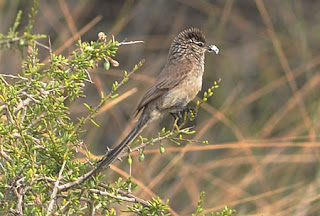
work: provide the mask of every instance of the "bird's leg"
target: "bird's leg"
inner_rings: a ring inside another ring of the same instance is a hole
[[[174,117],[175,121],[175,124],[179,127],[181,124],[182,126],[183,120],[183,115],[181,114],[184,114],[180,111],[176,111],[178,112],[171,112],[170,114]]]
[[[186,117],[191,121],[195,120],[195,119],[197,116],[197,110],[195,108],[191,107],[185,107],[184,112],[185,112],[187,116]]]
[[[175,111],[170,113],[177,121],[177,125],[180,126],[187,118],[191,121],[192,121],[196,118],[197,114],[197,110],[195,108],[191,107],[185,107],[175,110]]]

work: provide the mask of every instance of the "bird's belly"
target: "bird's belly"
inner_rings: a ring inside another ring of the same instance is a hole
[[[188,77],[186,78],[176,86],[163,95],[163,100],[162,107],[165,109],[176,108],[180,108],[184,107],[192,100],[193,100],[201,89],[202,85],[202,76],[191,76],[193,77]]]

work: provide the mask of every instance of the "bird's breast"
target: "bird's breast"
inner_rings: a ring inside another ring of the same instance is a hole
[[[193,100],[201,89],[202,85],[202,76],[199,76],[195,74],[191,74],[181,81],[178,85],[171,89],[166,92],[163,96],[162,105],[161,107],[165,109],[169,109],[173,107],[176,108],[180,108],[184,107],[192,100]]]

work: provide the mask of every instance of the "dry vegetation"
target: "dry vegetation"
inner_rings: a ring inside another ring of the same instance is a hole
[[[209,144],[195,143],[179,146],[164,142],[166,151],[164,155],[160,155],[158,146],[149,147],[145,151],[146,157],[143,163],[138,162],[138,156],[133,154],[133,163],[131,171],[126,162],[116,162],[105,172],[108,179],[115,179],[119,176],[127,177],[131,175],[140,188],[134,194],[141,198],[148,199],[153,196],[169,199],[173,215],[189,215],[193,212],[202,190],[207,193],[204,204],[205,212],[220,210],[226,205],[237,210],[239,215],[317,215],[320,210],[319,166],[320,146],[319,138],[320,122],[320,99],[319,95],[320,79],[319,67],[320,63],[320,16],[318,12],[320,1],[295,0],[291,1],[263,0],[249,1],[222,0],[216,1],[178,0],[153,1],[149,0],[105,1],[99,0],[71,1],[60,0],[58,1],[41,1],[34,32],[50,35],[52,47],[56,54],[61,53],[68,54],[80,36],[83,41],[95,40],[98,32],[103,31],[109,36],[115,35],[118,40],[145,40],[144,44],[126,46],[119,50],[116,59],[121,65],[106,72],[102,66],[90,72],[94,84],[89,84],[85,90],[88,97],[74,104],[70,104],[70,112],[74,118],[84,115],[87,111],[82,103],[97,104],[100,97],[99,92],[110,92],[109,86],[123,75],[122,70],[130,70],[140,59],[146,59],[144,66],[132,76],[133,80],[120,90],[121,98],[101,109],[96,120],[100,128],[88,124],[83,140],[97,157],[104,152],[107,145],[111,146],[118,142],[133,126],[131,116],[137,103],[165,62],[166,54],[174,36],[183,29],[193,26],[200,27],[206,34],[208,42],[216,44],[220,49],[220,55],[207,55],[203,90],[209,88],[216,79],[222,78],[221,86],[199,112],[193,140],[208,140]],[[32,6],[26,1],[0,1],[0,32],[5,33],[12,24],[18,9],[26,9]],[[19,53],[0,53],[0,73],[15,74],[19,71]],[[172,118],[168,117],[159,124],[154,124],[142,133],[144,137],[157,136],[157,132],[164,126],[172,125]],[[40,49],[40,55],[43,62],[48,62],[48,52]]]

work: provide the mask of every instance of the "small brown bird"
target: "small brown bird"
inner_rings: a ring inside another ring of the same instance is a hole
[[[117,147],[107,153],[99,163],[97,167],[89,173],[91,174],[85,177],[88,178],[103,167],[111,164],[118,156],[126,146],[130,144],[145,127],[151,122],[159,118],[166,113],[178,113],[185,110],[188,103],[195,98],[197,94],[202,88],[202,80],[204,69],[205,52],[210,52],[215,51],[218,55],[219,49],[214,45],[206,45],[205,37],[200,29],[196,28],[191,28],[181,32],[174,40],[170,48],[166,63],[163,69],[151,87],[146,93],[138,105],[136,114],[141,113],[140,118],[132,130]]]

